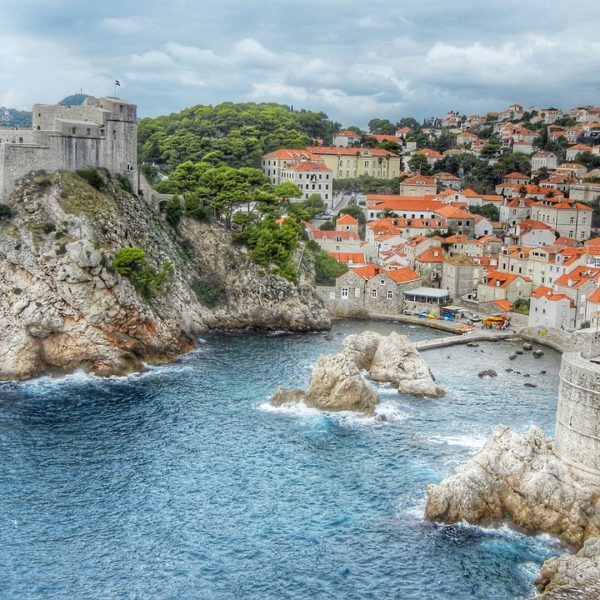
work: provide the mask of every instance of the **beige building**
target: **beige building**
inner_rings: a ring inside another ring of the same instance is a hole
[[[479,280],[484,276],[485,268],[481,265],[476,263],[472,258],[465,256],[454,256],[448,258],[443,264],[441,284],[441,288],[447,289],[451,298],[457,300],[469,294],[475,294]]]
[[[400,184],[400,195],[406,197],[415,197],[434,196],[437,191],[436,181],[435,181],[434,177],[428,177],[420,175],[415,175],[403,180]]]
[[[531,280],[523,276],[497,271],[490,271],[485,275],[477,287],[477,300],[480,302],[492,302],[498,300],[508,300],[511,304],[520,298],[529,298],[531,294],[532,286]]]
[[[584,204],[567,200],[557,202],[550,198],[538,202],[534,202],[531,206],[531,219],[539,221],[550,226],[562,236],[581,241],[589,239],[591,232],[592,208]]]
[[[369,176],[380,179],[395,179],[399,177],[402,165],[401,157],[389,151],[377,148],[349,148],[316,146],[305,149],[324,163],[331,171],[334,179],[351,179],[363,176]]]

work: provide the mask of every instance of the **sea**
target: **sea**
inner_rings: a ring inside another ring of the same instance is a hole
[[[206,334],[198,349],[169,365],[151,366],[143,373],[105,379],[82,373],[0,384],[0,599],[60,599],[328,599],[500,600],[528,598],[536,592],[533,583],[544,560],[564,551],[556,540],[546,535],[526,535],[503,524],[494,528],[430,523],[423,518],[426,485],[441,482],[482,448],[496,424],[508,425],[523,434],[533,424],[553,434],[560,355],[548,348],[539,360],[527,352],[512,361],[508,358],[519,346],[513,342],[482,343],[477,347],[457,346],[427,351],[423,354],[446,395],[437,399],[412,398],[381,384],[378,417],[367,419],[353,412],[328,413],[298,405],[273,408],[268,399],[278,387],[305,388],[319,355],[339,352],[344,336],[366,330],[403,333],[415,341],[445,335],[439,331],[397,323],[339,320],[331,332],[298,334],[219,331]],[[499,373],[496,378],[479,378],[478,372],[491,368]]]

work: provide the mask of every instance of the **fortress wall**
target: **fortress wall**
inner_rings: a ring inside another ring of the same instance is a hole
[[[33,105],[32,112],[32,129],[37,130],[45,130],[50,131],[55,129],[55,119],[62,119],[82,121],[89,121],[100,125],[106,120],[106,112],[97,107],[83,105],[79,106],[43,105]]]
[[[559,396],[556,418],[556,425],[554,449],[557,456],[582,474],[592,478],[600,483],[600,365],[585,359],[580,352],[563,353],[560,375]]]
[[[74,171],[83,167],[100,167],[128,178],[135,193],[138,191],[136,105],[117,98],[103,98],[92,100],[83,106],[33,105],[33,130],[0,130],[0,148],[4,147],[0,160],[0,197],[7,200],[17,180],[33,170],[55,171],[60,169]]]
[[[29,129],[0,129],[0,145],[5,143],[9,144],[13,143],[17,144],[19,143],[30,144],[34,143],[33,131]]]

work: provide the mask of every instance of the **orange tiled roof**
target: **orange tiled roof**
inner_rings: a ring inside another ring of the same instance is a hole
[[[327,146],[312,146],[305,148],[307,152],[318,155],[333,155],[356,156],[364,156],[393,157],[397,155],[389,151],[378,148],[347,148]]]
[[[582,265],[574,268],[572,271],[561,276],[555,281],[555,284],[574,288],[578,288],[589,281],[596,281],[600,280],[600,268],[591,267]]]
[[[494,287],[505,288],[514,282],[520,276],[516,274],[512,273],[508,273],[497,271],[491,271],[485,276],[483,284],[489,286]],[[524,281],[529,281],[528,279],[523,277]],[[500,285],[497,285],[499,281]]]
[[[510,301],[506,299],[499,299],[492,302],[502,311],[505,312],[511,311],[512,305]]]
[[[435,209],[435,212],[447,218],[458,219],[472,219],[473,215],[458,208],[454,206],[448,205],[444,205],[440,208]]]
[[[351,215],[347,213],[345,213],[336,220],[336,224],[349,225],[358,225],[359,221]]]
[[[409,267],[404,267],[404,268],[392,270],[385,271],[385,274],[391,278],[398,283],[402,283],[421,279],[421,276]]]
[[[266,154],[261,157],[264,159],[293,160],[305,159],[306,160],[320,160],[314,154],[309,151],[301,149],[279,149],[272,152]]]
[[[422,263],[438,263],[445,262],[445,255],[443,251],[439,248],[431,247],[416,257],[416,260]]]
[[[408,178],[401,182],[401,185],[414,185],[431,186],[435,186],[435,181],[434,177],[428,177],[420,175],[415,175]]]
[[[340,262],[345,264],[352,263],[366,263],[365,253],[344,253],[328,252],[329,256],[333,257]]]
[[[331,170],[327,167],[323,161],[317,160],[304,160],[306,161],[301,161],[293,165],[287,167],[287,169],[297,171],[312,171],[331,172]]]

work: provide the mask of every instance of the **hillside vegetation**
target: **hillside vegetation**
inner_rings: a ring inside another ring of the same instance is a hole
[[[324,112],[315,113],[303,110],[296,111],[287,106],[273,103],[227,103],[214,106],[199,105],[185,109],[179,113],[140,120],[138,127],[139,162],[153,163],[168,171],[185,161],[225,164],[235,167],[259,167],[261,154],[281,147],[300,148],[310,144],[317,138],[329,143],[340,125],[331,121]]]

